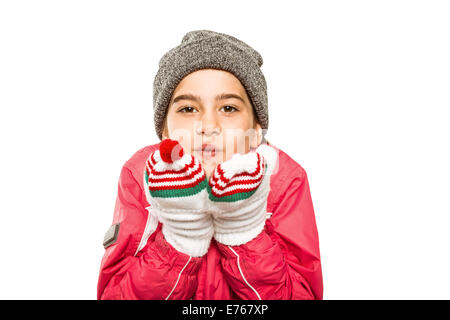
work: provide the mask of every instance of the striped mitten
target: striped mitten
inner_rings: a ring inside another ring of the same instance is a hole
[[[235,154],[228,160],[218,165],[211,176],[208,183],[208,191],[212,209],[214,228],[214,238],[219,242],[226,245],[241,245],[255,238],[263,229],[268,215],[266,211],[267,200],[270,189],[270,178],[277,162],[278,154],[274,147],[262,143],[256,150],[243,154]]]
[[[185,154],[180,144],[175,140],[165,139],[160,144],[160,148],[150,155],[147,161],[144,176],[145,193],[154,213],[162,224],[162,231],[166,241],[179,251],[194,257],[203,256],[208,250],[213,233],[212,217],[206,209],[208,195],[206,187],[207,183],[206,176],[199,160],[189,154]]]

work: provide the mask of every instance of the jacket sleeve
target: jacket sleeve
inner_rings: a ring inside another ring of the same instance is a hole
[[[118,190],[114,212],[113,224],[119,223],[118,239],[106,249],[101,264],[96,296],[99,300],[108,299],[145,299],[149,300],[170,299],[190,299],[194,294],[197,286],[196,277],[201,261],[201,257],[192,257],[176,250],[165,239],[161,231],[160,223],[148,239],[146,245],[136,254],[145,230],[149,214],[146,209],[148,204],[142,188],[134,177],[130,169],[124,166],[120,174]]]
[[[272,208],[272,217],[266,220],[265,228],[257,237],[245,244],[237,246],[228,246],[218,243],[217,244],[222,254],[221,262],[227,281],[237,296],[241,299],[258,300],[256,299],[287,300],[323,299],[323,289],[318,237],[310,191],[306,172],[300,167],[297,173],[292,172],[287,176],[279,189],[274,191],[276,200]]]

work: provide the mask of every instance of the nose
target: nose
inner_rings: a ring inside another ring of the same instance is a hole
[[[216,115],[212,112],[205,112],[202,117],[201,120],[198,125],[197,130],[197,134],[206,136],[207,137],[220,134],[221,128],[220,130],[220,125]]]

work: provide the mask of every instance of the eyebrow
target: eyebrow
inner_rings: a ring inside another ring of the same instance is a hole
[[[182,94],[173,99],[172,105],[173,104],[181,100],[189,100],[193,101],[200,102],[201,100],[200,96],[196,95],[188,94]],[[244,99],[240,96],[236,94],[232,93],[224,93],[216,95],[215,100],[217,101],[221,100],[232,99],[232,98],[237,99],[245,103]]]

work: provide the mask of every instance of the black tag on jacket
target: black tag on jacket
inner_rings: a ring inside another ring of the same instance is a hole
[[[118,237],[119,231],[120,223],[115,223],[117,224],[114,224],[109,228],[104,237],[103,245],[105,249],[114,243],[115,243]]]

